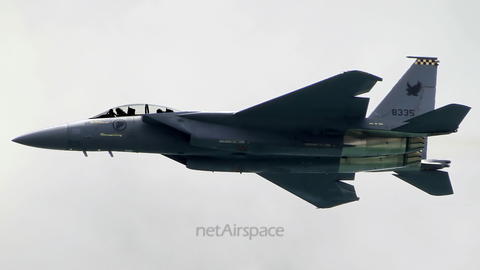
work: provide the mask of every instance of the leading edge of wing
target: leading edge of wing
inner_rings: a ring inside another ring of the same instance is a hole
[[[289,117],[313,115],[322,115],[323,117],[342,118],[364,117],[368,104],[368,98],[354,98],[358,95],[369,92],[376,82],[383,79],[365,72],[359,71],[349,71],[311,85],[265,102],[238,112],[233,116],[240,117],[276,117],[280,116]]]
[[[340,181],[341,180],[354,180],[355,173],[272,173],[259,173],[260,176],[275,184],[319,208],[328,208],[347,203],[359,200],[356,194],[354,186]]]

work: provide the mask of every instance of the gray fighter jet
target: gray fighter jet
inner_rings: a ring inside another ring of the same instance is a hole
[[[34,147],[63,150],[82,151],[86,157],[88,151],[106,151],[113,157],[112,151],[152,153],[159,153],[194,170],[255,173],[319,208],[327,208],[358,200],[354,187],[341,180],[353,180],[356,172],[374,172],[393,171],[395,176],[432,195],[447,195],[453,193],[448,173],[440,170],[449,166],[450,160],[426,160],[427,137],[454,133],[471,108],[463,105],[453,104],[435,109],[436,78],[438,62],[437,58],[427,57],[408,57],[417,59],[369,117],[365,118],[369,99],[357,96],[368,92],[381,78],[362,71],[349,71],[238,112],[222,113],[182,111],[167,107],[148,104],[137,104],[114,107],[89,119],[47,128],[15,138],[14,142]]]

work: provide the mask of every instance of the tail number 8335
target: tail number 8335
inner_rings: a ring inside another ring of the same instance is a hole
[[[414,110],[413,109],[407,110],[409,109],[392,109],[392,115],[397,116],[414,116],[415,114]]]

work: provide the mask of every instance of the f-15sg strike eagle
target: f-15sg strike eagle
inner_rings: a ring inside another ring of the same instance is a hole
[[[453,193],[448,173],[440,170],[449,166],[450,160],[426,160],[427,137],[454,133],[471,108],[463,105],[451,104],[435,110],[436,79],[438,59],[430,57],[409,57],[417,59],[369,117],[365,117],[369,99],[358,95],[369,92],[376,82],[382,79],[366,72],[349,71],[238,112],[224,113],[181,111],[166,107],[147,104],[137,104],[115,107],[89,119],[44,129],[15,138],[14,142],[40,148],[81,151],[87,156],[87,151],[108,151],[112,157],[112,151],[159,153],[194,170],[255,173],[319,208],[327,208],[358,200],[354,187],[341,180],[353,180],[356,172],[374,172],[393,171],[395,176],[432,195],[448,195]]]

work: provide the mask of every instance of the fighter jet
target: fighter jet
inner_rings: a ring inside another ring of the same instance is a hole
[[[435,110],[436,78],[439,61],[433,57],[408,57],[416,60],[371,115],[366,117],[369,98],[358,96],[368,92],[381,78],[362,71],[348,71],[238,112],[212,112],[182,111],[168,107],[149,104],[135,104],[114,107],[88,119],[43,129],[15,138],[14,142],[34,147],[72,151],[82,151],[86,157],[88,151],[106,151],[112,156],[113,151],[161,154],[194,170],[219,172],[255,173],[319,208],[328,208],[358,200],[354,186],[343,181],[354,180],[356,172],[379,172],[392,171],[396,177],[432,195],[448,195],[453,193],[448,173],[442,170],[451,163],[447,160],[427,160],[427,138],[457,132],[458,127],[471,108],[454,103]]]

